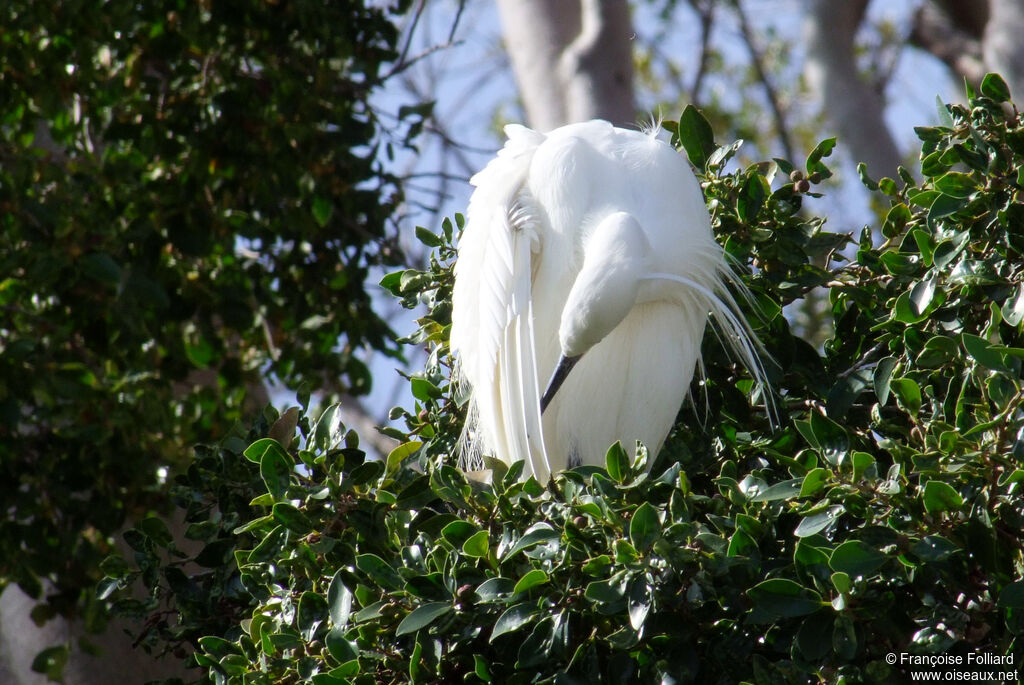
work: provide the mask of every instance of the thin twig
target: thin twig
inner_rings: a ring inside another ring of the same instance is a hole
[[[691,5],[700,18],[701,26],[701,47],[697,70],[690,92],[690,103],[696,106],[699,101],[699,96],[707,71],[710,59],[710,40],[713,24],[715,6],[713,2],[707,2],[702,5],[696,0],[691,0]]]
[[[453,43],[455,35],[466,5],[466,0],[460,0],[456,14],[451,27],[447,41],[449,43]]]
[[[758,77],[764,88],[775,119],[779,138],[786,158],[791,160],[795,158],[793,145],[790,140],[783,113],[778,96],[765,70],[762,56],[756,46],[750,26],[740,0],[734,0],[734,6],[742,35],[750,53],[753,65]]]

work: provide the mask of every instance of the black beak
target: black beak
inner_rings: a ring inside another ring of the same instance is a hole
[[[562,356],[550,379],[546,389],[541,399],[540,405],[542,414],[558,390],[562,385],[570,372],[583,355],[579,355],[574,357],[568,357]]]

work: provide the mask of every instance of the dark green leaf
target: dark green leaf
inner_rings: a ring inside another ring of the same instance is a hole
[[[336,627],[344,627],[347,623],[351,612],[353,595],[345,583],[342,577],[342,572],[340,569],[334,576],[329,587],[327,600],[329,605],[330,614],[332,622]]]
[[[532,569],[523,575],[516,583],[513,589],[513,594],[517,594],[521,592],[525,592],[534,587],[548,582],[549,578],[547,573],[540,569]]]
[[[623,483],[629,478],[630,470],[629,471],[630,461],[628,456],[620,443],[616,442],[608,450],[605,458],[607,470],[612,479],[619,483]]]
[[[886,404],[889,394],[892,374],[897,364],[897,359],[894,357],[885,357],[879,361],[874,372],[873,382],[874,386],[874,390],[880,404]]]
[[[435,602],[422,605],[411,612],[401,621],[395,632],[396,636],[401,636],[406,634],[413,633],[427,626],[440,617],[455,611],[449,602]]]
[[[1006,102],[1010,100],[1010,90],[1004,79],[999,74],[993,73],[988,73],[983,79],[980,88],[981,94],[997,102]]]
[[[415,235],[419,241],[428,247],[433,248],[439,247],[443,244],[443,240],[438,236],[428,229],[420,226],[415,227]]]
[[[260,475],[269,493],[275,500],[283,498],[289,486],[294,466],[293,460],[284,451],[277,442],[273,440],[273,446],[269,446],[264,452],[260,460]]]
[[[312,530],[313,525],[309,518],[300,510],[294,506],[286,502],[279,502],[274,504],[272,511],[273,518],[293,532],[303,535]]]
[[[397,589],[401,587],[403,581],[394,568],[380,557],[371,553],[357,555],[355,559],[356,567],[372,579],[375,583],[390,589]]]
[[[794,535],[798,537],[807,537],[815,534],[823,530],[836,521],[844,512],[846,508],[841,505],[832,505],[826,509],[804,517],[794,531]]]
[[[644,502],[636,509],[630,522],[629,533],[632,544],[640,553],[645,553],[661,535],[661,522],[657,511],[649,502]]]
[[[752,495],[750,498],[752,502],[764,502],[791,499],[800,496],[803,479],[799,478],[794,478],[774,484]]]
[[[806,615],[820,609],[823,603],[821,597],[818,593],[791,580],[778,578],[763,581],[750,589],[746,593],[755,606],[755,615],[762,621]]]
[[[651,608],[652,601],[651,590],[646,581],[643,577],[636,577],[630,583],[628,593],[628,610],[631,628],[636,631],[640,631],[644,624]]]
[[[495,623],[488,642],[492,642],[497,638],[508,633],[518,630],[532,621],[540,613],[535,602],[525,602],[513,606],[502,613]]]
[[[998,601],[999,608],[1020,610],[1024,609],[1024,580],[1019,580],[1009,584],[1004,587],[999,594]]]
[[[944,482],[936,480],[929,480],[924,487],[923,498],[926,511],[930,513],[938,513],[944,511],[955,511],[960,509],[964,503],[959,493],[951,486]]]
[[[507,560],[519,552],[529,548],[538,544],[544,544],[556,541],[560,538],[560,533],[552,528],[547,522],[538,522],[530,527],[523,535],[503,556],[503,561]]]
[[[711,127],[706,118],[692,105],[687,105],[679,119],[677,134],[679,142],[685,150],[692,164],[699,170],[705,170],[709,157],[716,148]]]
[[[881,567],[886,561],[886,555],[859,540],[848,540],[840,545],[833,551],[829,561],[829,566],[835,571],[845,573],[854,578],[871,575]]]
[[[33,672],[46,675],[51,681],[58,682],[63,682],[63,672],[68,660],[70,654],[69,649],[65,644],[46,648],[39,652],[32,661],[31,668]]]

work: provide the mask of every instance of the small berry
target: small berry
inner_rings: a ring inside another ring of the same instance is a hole
[[[797,182],[803,179],[804,175],[802,171],[798,169],[796,169],[791,172],[789,177],[792,182]]]
[[[794,189],[797,193],[807,193],[810,189],[810,183],[805,179],[801,179],[795,182]]]
[[[587,524],[587,518],[581,515],[574,517],[572,522],[574,526],[581,529],[585,528]]]
[[[812,184],[817,184],[821,182],[822,178],[821,173],[816,171],[809,176],[808,179]]]

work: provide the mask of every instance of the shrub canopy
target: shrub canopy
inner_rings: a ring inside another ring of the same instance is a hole
[[[161,472],[187,462],[186,449],[198,441],[220,440],[242,415],[248,391],[251,412],[266,403],[263,379],[359,394],[368,391],[371,377],[358,352],[368,347],[399,354],[388,327],[373,310],[364,284],[371,264],[398,263],[390,217],[401,196],[375,154],[383,129],[366,102],[387,73],[381,66],[396,60],[397,31],[388,12],[357,2],[69,2],[61,0],[13,0],[0,6],[0,338],[0,480],[5,513],[0,525],[0,589],[14,581],[31,596],[47,599],[36,620],[60,613],[97,618],[91,590],[102,575],[96,570],[126,518],[162,506]]]
[[[684,409],[671,439],[655,460],[641,448],[612,446],[605,468],[580,467],[558,474],[548,483],[520,479],[522,465],[494,466],[489,484],[466,476],[451,464],[464,406],[448,381],[452,240],[462,221],[418,234],[435,252],[428,270],[391,273],[382,284],[407,302],[428,307],[411,342],[432,349],[426,369],[410,378],[416,407],[395,412],[407,422],[402,444],[382,461],[369,461],[332,406],[311,421],[304,406],[280,416],[271,409],[250,432],[202,449],[174,487],[191,523],[187,537],[204,543],[190,574],[165,529],[150,518],[130,533],[134,561],[110,560],[100,594],[121,609],[148,617],[148,644],[196,644],[194,662],[217,683],[541,682],[878,683],[903,681],[908,671],[887,654],[1024,656],[1016,637],[1024,631],[1022,378],[1024,301],[1024,132],[1001,78],[991,74],[966,105],[942,105],[940,126],[916,129],[922,143],[920,176],[863,181],[887,207],[881,225],[852,236],[827,232],[823,220],[808,214],[835,140],[822,141],[800,169],[781,159],[729,171],[738,144],[716,146],[704,117],[690,107],[668,127],[700,172],[717,235],[738,263],[751,266],[752,320],[770,358],[780,425],[773,427],[753,386],[710,334],[705,342],[706,380],[693,388],[697,410]],[[835,332],[820,349],[796,335],[782,309],[824,286]],[[137,579],[150,591],[147,600],[117,599]],[[152,620],[170,607],[177,620]]]

